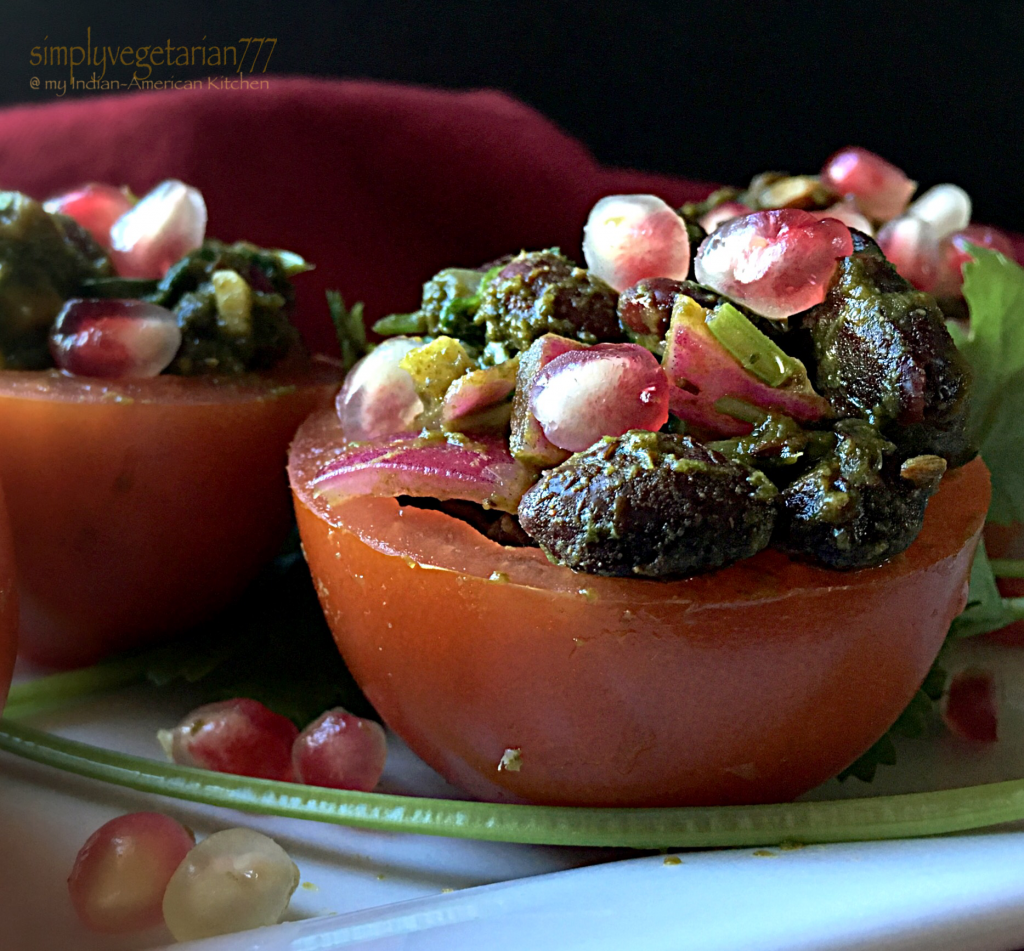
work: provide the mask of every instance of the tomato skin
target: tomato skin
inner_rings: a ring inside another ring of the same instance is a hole
[[[15,574],[14,554],[9,522],[2,490],[0,488],[0,712],[3,709],[9,688],[16,656],[18,629],[18,595]]]
[[[881,567],[844,574],[798,563],[770,550],[716,573],[669,583],[583,576],[551,564],[535,549],[504,549],[444,513],[397,505],[394,499],[357,498],[331,510],[307,491],[308,482],[341,434],[328,414],[307,420],[293,444],[290,472],[302,540],[333,634],[356,679],[392,729],[445,778],[483,799],[558,804],[636,806],[731,804],[789,800],[837,773],[877,739],[908,703],[939,650],[949,623],[965,602],[967,576],[989,499],[988,472],[979,460],[950,474],[930,504],[922,534],[907,552]],[[519,771],[497,768],[508,749],[519,749]]]
[[[0,476],[7,494],[19,581],[21,609],[20,652],[30,660],[58,667],[85,665],[116,651],[156,642],[211,615],[238,594],[282,543],[291,520],[282,466],[293,431],[312,410],[329,402],[340,376],[333,367],[316,363],[271,376],[234,379],[164,377],[117,382],[45,372],[0,371]]]

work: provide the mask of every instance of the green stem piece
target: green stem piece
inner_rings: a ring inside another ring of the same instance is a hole
[[[735,307],[728,303],[723,303],[706,315],[705,322],[709,330],[728,352],[740,363],[743,368],[770,386],[777,387],[798,374],[797,363],[780,348]]]
[[[994,575],[998,578],[1024,578],[1024,559],[990,559],[990,564]]]
[[[814,843],[898,838],[960,831],[1024,819],[1024,779],[945,791],[861,799],[769,805],[686,808],[573,808],[480,803],[333,790],[229,775],[178,766],[91,746],[4,720],[0,721],[0,749],[49,766],[145,792],[256,813],[307,819],[379,831],[419,833],[460,838],[537,844],[643,848],[696,848],[770,845],[786,842]]]

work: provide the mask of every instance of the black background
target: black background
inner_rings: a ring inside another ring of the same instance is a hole
[[[925,185],[954,180],[974,197],[976,219],[1024,231],[1024,2],[838,3],[697,3],[437,2],[421,0],[351,0],[339,3],[201,3],[191,0],[160,6],[3,0],[0,69],[0,103],[52,101],[54,93],[29,88],[30,77],[47,73],[30,65],[29,51],[39,43],[84,44],[86,27],[102,42],[120,44],[230,44],[242,36],[277,36],[271,72],[373,78],[460,88],[485,86],[504,89],[538,108],[584,142],[606,163],[740,184],[757,170],[816,171],[830,152],[842,145],[859,144],[878,151]],[[210,70],[174,69],[177,78],[197,78]]]

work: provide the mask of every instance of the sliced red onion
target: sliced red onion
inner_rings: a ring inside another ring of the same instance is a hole
[[[951,680],[948,686],[942,713],[945,724],[956,736],[969,741],[981,743],[995,742],[998,738],[998,705],[994,676],[990,671],[972,668],[958,672]]]
[[[428,497],[438,499],[460,499],[514,513],[522,495],[535,479],[534,471],[512,457],[503,439],[485,436],[463,437],[456,441],[436,436],[423,437],[408,433],[363,444],[350,444],[318,473],[313,480],[314,493],[332,503],[358,495]]]
[[[709,211],[699,219],[699,224],[707,234],[710,234],[727,221],[737,217],[741,217],[751,213],[752,209],[740,202],[724,202]]]
[[[154,304],[137,300],[93,299],[72,299],[67,302],[57,317],[50,333],[50,351],[58,367],[72,374],[113,379],[145,378],[157,376],[172,362],[181,344],[181,333],[174,313]]]
[[[869,236],[874,236],[874,228],[871,222],[858,208],[855,201],[851,199],[845,199],[821,211],[811,212],[820,219],[833,218],[840,221],[849,228],[856,229]]]
[[[939,240],[968,227],[971,219],[972,203],[968,194],[957,185],[948,183],[935,186],[924,193],[907,208],[907,216],[918,219],[930,225]]]
[[[670,394],[670,410],[683,420],[722,436],[742,435],[751,432],[751,425],[719,411],[714,404],[723,397],[738,399],[766,411],[777,411],[802,422],[819,420],[829,412],[828,402],[814,392],[805,377],[788,387],[772,387],[749,374],[714,336],[705,323],[705,311],[691,298],[681,296],[677,299],[666,339],[666,349],[662,362],[663,369],[673,388]]]
[[[510,447],[515,458],[529,465],[540,467],[548,467],[556,465],[568,458],[569,453],[549,441],[530,407],[530,397],[534,383],[545,366],[557,357],[569,351],[577,351],[587,349],[585,344],[553,334],[546,334],[533,342],[530,347],[519,355],[519,365],[511,420]]]
[[[998,229],[983,225],[971,225],[941,240],[939,245],[937,275],[932,292],[937,296],[958,296],[962,293],[963,275],[963,265],[974,258],[969,247],[973,245],[994,250],[1014,261],[1014,247],[1009,237]]]
[[[853,197],[864,214],[877,221],[887,221],[901,214],[905,209],[916,188],[916,183],[908,178],[900,169],[868,150],[858,147],[851,147],[839,151],[828,159],[820,174],[822,184],[839,194]]]
[[[822,302],[837,266],[837,259],[852,254],[853,248],[849,228],[834,218],[819,219],[811,213],[796,208],[756,212],[727,222],[701,243],[695,263],[696,278],[701,283],[746,306],[751,310],[770,319],[780,320]]]
[[[110,231],[114,222],[133,207],[134,202],[127,189],[99,183],[88,183],[80,187],[53,197],[44,202],[43,209],[50,213],[59,213],[70,217],[89,232],[101,247],[110,251]]]
[[[111,256],[118,274],[124,277],[151,279],[162,277],[171,265],[202,244],[207,223],[207,210],[201,192],[176,180],[167,180],[156,186],[132,208],[115,221],[110,230]]]
[[[583,451],[603,436],[618,436],[632,429],[656,431],[667,422],[669,407],[669,385],[657,360],[651,352],[637,344],[601,344],[585,350],[567,352],[550,361],[541,371],[533,385],[530,396],[530,408],[549,441],[557,447],[573,452]]]
[[[655,195],[610,195],[598,201],[591,211],[584,229],[583,250],[588,269],[619,291],[646,277],[668,277],[682,280],[688,276],[690,265],[690,245],[685,222],[666,202]]]
[[[490,408],[504,401],[515,390],[518,358],[494,366],[469,372],[458,378],[451,384],[444,397],[441,414],[442,427],[458,422]]]
[[[385,341],[355,364],[347,376],[344,384],[336,399],[336,409],[345,437],[351,441],[371,440],[384,435],[408,430],[425,407],[417,391],[411,374],[399,365],[406,354],[422,345],[422,341],[406,337],[393,337]]]
[[[890,221],[881,228],[876,239],[885,256],[896,268],[898,273],[918,289],[928,291],[934,286],[938,267],[939,240],[930,224],[920,219],[904,215]]]

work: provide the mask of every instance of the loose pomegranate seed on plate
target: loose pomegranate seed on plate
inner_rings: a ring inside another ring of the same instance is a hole
[[[851,147],[839,151],[827,160],[820,174],[822,184],[841,195],[854,197],[863,214],[877,221],[887,221],[903,212],[916,188],[916,183],[907,177],[900,169],[868,150],[858,147]]]
[[[259,702],[246,698],[237,698],[201,706],[192,711],[172,730],[159,730],[158,737],[166,753],[178,764],[239,775],[278,780],[291,780],[291,747],[299,731],[290,720],[275,713]]]
[[[47,212],[67,215],[88,231],[101,247],[110,251],[110,231],[114,222],[133,207],[134,201],[127,189],[99,183],[88,183],[80,187],[53,197],[44,202],[43,207]]]
[[[163,897],[163,917],[174,938],[179,941],[188,941],[276,924],[280,921],[299,882],[299,870],[281,846],[263,834],[243,828],[233,828],[212,834],[197,845],[187,854],[170,879]]]
[[[648,350],[636,344],[601,344],[590,348],[566,352],[547,363],[536,378],[530,394],[530,408],[548,440],[557,447],[574,452],[582,451],[604,436],[619,436],[632,429],[657,430],[667,422],[669,410],[669,383],[656,357]]]
[[[193,834],[174,819],[159,813],[141,812],[120,816],[103,825],[90,836],[78,854],[68,880],[69,895],[77,916],[88,929],[103,933],[124,933],[157,926],[162,922],[162,903],[166,887],[173,874],[194,844]]]
[[[969,741],[981,743],[995,742],[998,737],[998,708],[994,676],[991,671],[969,668],[954,675],[948,685],[942,714],[945,724],[956,736]]]
[[[835,218],[820,219],[810,212],[795,208],[756,212],[728,222],[701,242],[695,263],[695,274],[698,281],[769,319],[780,320],[822,302],[839,258],[851,254],[853,249],[849,228]]]
[[[54,361],[59,368],[73,374],[111,379],[143,378],[157,376],[172,362],[181,344],[181,333],[174,313],[158,305],[138,300],[96,299],[73,299],[68,301],[58,315],[50,332],[49,345]]]
[[[162,277],[171,265],[202,244],[207,224],[207,209],[202,195],[198,190],[177,180],[167,180],[156,186],[133,207],[118,218],[110,229],[111,258],[119,275],[132,278],[157,279]]]
[[[371,791],[376,787],[384,768],[387,751],[385,730],[375,721],[358,717],[339,707],[326,712],[306,727],[295,740],[292,751],[292,762],[296,780],[306,784],[331,788]]]
[[[591,211],[584,229],[583,250],[588,269],[619,291],[647,277],[667,277],[682,280],[687,277],[690,267],[690,244],[685,222],[666,202],[655,195],[609,195],[598,202]]]

